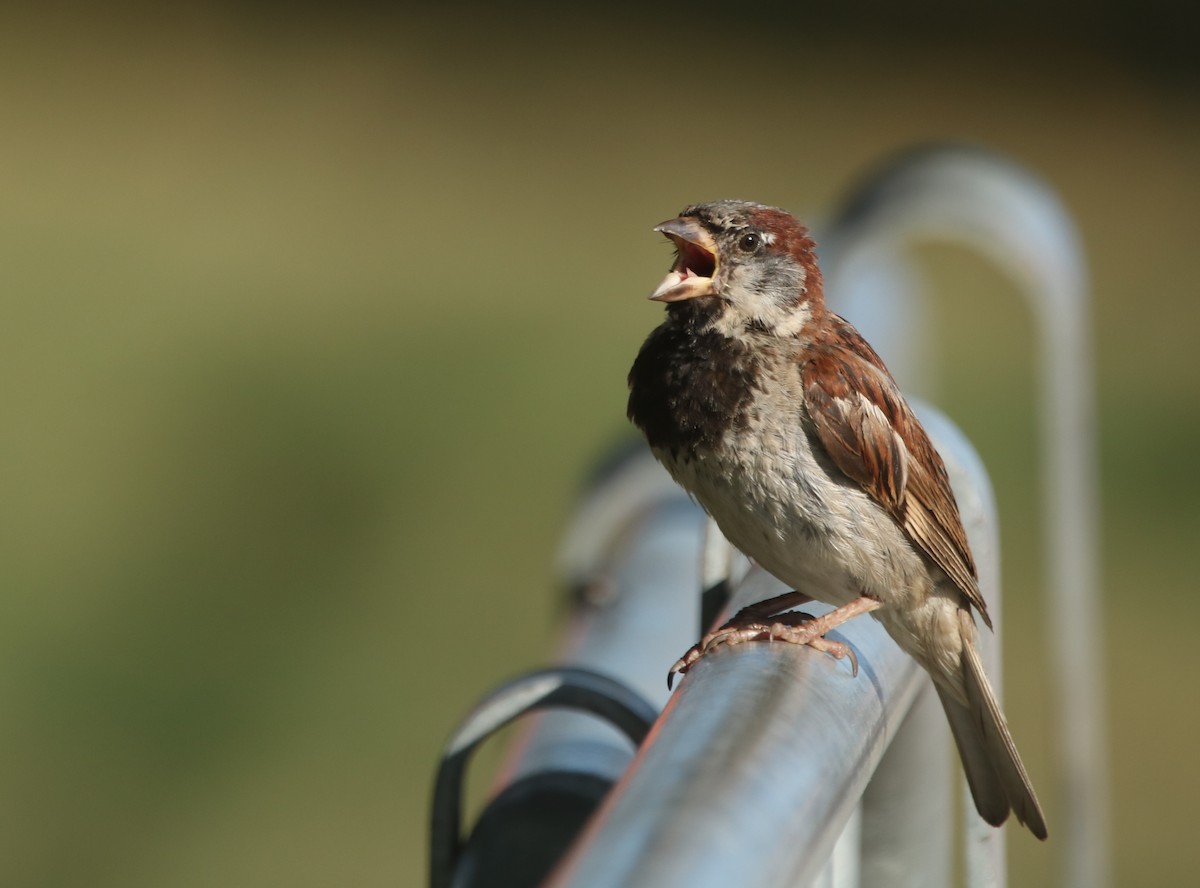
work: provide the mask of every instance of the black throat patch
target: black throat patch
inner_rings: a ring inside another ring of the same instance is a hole
[[[687,458],[699,450],[715,450],[726,432],[746,427],[747,407],[760,383],[760,363],[756,354],[740,342],[704,328],[717,306],[689,303],[671,307],[667,320],[650,334],[639,353],[628,376],[630,393],[626,415],[642,430],[652,448],[668,452],[674,459]]]

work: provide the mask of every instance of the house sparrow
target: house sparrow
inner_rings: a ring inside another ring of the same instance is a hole
[[[797,592],[748,607],[686,654],[671,671],[683,672],[713,647],[755,639],[777,639],[814,646],[839,657],[851,652],[823,634],[856,614],[872,612],[898,644],[929,672],[945,709],[978,811],[990,825],[1001,825],[1012,810],[1039,840],[1048,837],[1044,817],[979,657],[973,608],[991,628],[971,553],[943,462],[878,355],[849,323],[826,308],[813,240],[797,219],[779,209],[739,200],[694,205],[654,229],[674,241],[678,258],[651,298],[667,305],[665,321],[649,335],[630,370],[628,413],[666,469],[711,515],[730,542]],[[782,611],[813,598],[836,607],[819,619]]]

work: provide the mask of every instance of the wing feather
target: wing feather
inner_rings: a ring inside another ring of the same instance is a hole
[[[991,621],[978,585],[977,572],[944,464],[877,354],[848,322],[836,317],[836,334],[813,343],[801,368],[806,404],[818,437],[835,465],[894,517],[917,546],[950,578],[990,627]]]

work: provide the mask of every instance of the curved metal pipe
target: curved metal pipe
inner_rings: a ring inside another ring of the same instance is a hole
[[[890,743],[895,739],[927,677],[873,619],[858,618],[838,629],[838,636],[856,649],[861,671],[853,678],[848,664],[799,646],[753,643],[715,652],[694,666],[668,704],[636,758],[549,883],[554,888],[590,888],[613,885],[653,885],[657,888],[702,888],[742,884],[768,887],[806,885],[823,876],[840,885],[858,885],[859,801]],[[927,408],[920,412],[945,458],[984,577],[994,577],[995,523],[985,474],[966,443],[943,418]],[[894,873],[891,885],[945,885],[947,863],[919,853],[920,844],[885,861],[878,853],[869,871]],[[787,591],[774,577],[755,569],[737,586],[726,616],[742,606]],[[925,803],[944,813],[924,822],[936,833],[950,833],[949,804],[917,795],[903,800],[918,818]],[[844,846],[856,862],[850,875],[825,868],[848,826],[850,839]],[[805,606],[818,614],[823,606]]]
[[[907,240],[936,239],[962,244],[993,260],[999,269],[1015,278],[1029,301],[1039,331],[1041,439],[1044,466],[1043,509],[1047,523],[1047,623],[1052,626],[1049,677],[1060,722],[1057,764],[1065,810],[1055,820],[1054,829],[1065,851],[1064,884],[1073,888],[1103,888],[1111,883],[1109,855],[1109,773],[1104,695],[1103,638],[1098,572],[1098,500],[1094,379],[1087,280],[1082,250],[1071,218],[1050,188],[1025,169],[986,150],[964,146],[935,146],[912,151],[887,164],[858,188],[832,227],[831,277],[836,280],[839,266],[873,251],[894,251]]]

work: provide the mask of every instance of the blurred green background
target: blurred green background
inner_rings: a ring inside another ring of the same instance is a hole
[[[1115,801],[1114,857],[1119,885],[1194,885],[1197,849],[1181,836],[1200,796],[1197,601],[1190,557],[1197,531],[1196,212],[1200,189],[1197,69],[1172,6],[1015,4],[1005,14],[874,4],[864,16],[783,6],[615,6],[563,16],[550,8],[410,10],[225,3],[90,9],[52,5],[0,11],[0,382],[6,419],[0,441],[0,713],[0,882],[8,886],[420,885],[425,877],[427,792],[440,744],[469,705],[497,680],[550,659],[556,631],[555,546],[581,476],[625,429],[625,370],[662,309],[644,301],[671,254],[649,227],[693,201],[736,196],[779,204],[819,219],[861,172],[896,148],[938,137],[971,138],[1007,153],[1051,181],[1078,219],[1092,262],[1102,430],[1104,577]],[[1054,825],[1053,723],[1047,696],[1031,324],[1011,284],[976,257],[935,245],[925,255],[938,291],[937,366],[947,373],[940,403],[973,438],[993,473],[1004,523],[1009,716]],[[1013,885],[1053,884],[1056,848],[1013,834]]]

